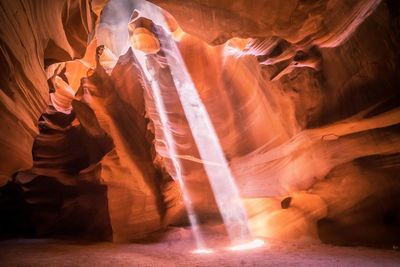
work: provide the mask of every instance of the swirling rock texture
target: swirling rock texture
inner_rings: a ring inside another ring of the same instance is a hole
[[[225,1],[191,1],[184,4],[176,1],[152,1],[171,12],[187,35],[181,36],[179,44],[187,66],[213,121],[247,206],[253,231],[267,237],[288,238],[318,235],[324,242],[345,243],[397,243],[399,230],[398,197],[389,198],[399,192],[398,169],[399,135],[398,86],[399,82],[398,49],[398,6],[395,2],[355,1],[349,3],[329,1],[295,1],[283,4],[272,1]],[[194,35],[212,45],[225,44],[218,46],[210,46],[193,37]],[[373,185],[377,176],[382,186]],[[267,198],[288,194],[287,198]],[[342,206],[339,210],[335,210],[339,202]],[[354,183],[354,188],[346,183]]]
[[[109,214],[113,230],[113,240],[119,242],[133,239],[144,238],[145,234],[159,230],[161,226],[169,222],[163,222],[163,215],[176,205],[182,206],[179,191],[169,176],[160,172],[153,163],[152,147],[151,143],[154,138],[151,132],[147,130],[147,121],[145,117],[143,89],[140,81],[141,77],[131,50],[120,58],[109,77],[105,70],[98,62],[98,66],[93,74],[83,81],[82,85],[77,93],[77,99],[72,102],[72,106],[76,113],[79,121],[94,140],[103,135],[111,136],[113,141],[113,148],[100,161],[102,168],[100,175],[108,189],[108,200]]]
[[[32,166],[32,158],[31,151],[34,137],[38,132],[38,119],[43,112],[48,101],[48,88],[46,75],[44,69],[52,63],[67,61],[84,56],[89,36],[94,27],[95,15],[91,11],[89,1],[50,1],[6,1],[1,3],[0,17],[2,26],[0,31],[1,41],[1,68],[2,72],[1,79],[1,113],[1,150],[0,183],[4,184],[12,175],[15,171]]]
[[[338,244],[390,245],[400,242],[400,176],[399,43],[399,4],[395,1],[336,1],[332,0],[248,1],[202,1],[151,0],[164,9],[174,37],[196,88],[209,114],[246,206],[252,233],[257,236],[282,239],[318,238],[324,242]],[[163,44],[164,30],[146,20],[137,20],[126,27],[124,39],[115,38],[120,32],[110,32],[101,27],[95,32],[96,14],[101,16],[104,1],[21,1],[0,3],[1,77],[0,184],[8,184],[2,187],[0,210],[7,214],[2,229],[39,235],[77,236],[120,242],[144,238],[168,225],[184,223],[184,208],[172,165],[165,152],[166,147],[159,118],[149,86],[131,49],[125,50],[130,39],[134,48],[145,52],[160,84],[185,179],[196,210],[204,222],[218,218],[218,213],[208,181],[164,57],[169,51]],[[129,3],[120,21],[128,22],[134,7]],[[12,215],[17,209],[22,216]]]

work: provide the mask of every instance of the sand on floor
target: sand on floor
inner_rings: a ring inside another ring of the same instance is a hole
[[[206,236],[208,245],[215,251],[209,254],[195,254],[191,252],[195,249],[189,229],[177,228],[171,231],[161,240],[157,242],[118,244],[104,242],[100,243],[93,243],[48,239],[13,239],[0,242],[0,266],[89,266],[93,267],[110,266],[160,266],[164,267],[175,266],[286,266],[349,266],[353,267],[360,266],[366,267],[371,266],[400,266],[400,252],[396,250],[388,250],[359,247],[343,247],[326,245],[313,241],[285,242],[281,241],[265,240],[265,246],[257,249],[241,251],[231,251],[224,245],[220,236],[211,234]]]

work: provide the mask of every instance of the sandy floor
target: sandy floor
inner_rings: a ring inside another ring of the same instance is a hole
[[[10,240],[0,242],[0,266],[89,266],[93,267],[108,266],[239,266],[347,266],[355,267],[360,266],[400,266],[400,251],[370,249],[359,247],[337,247],[309,242],[286,243],[288,242],[269,241],[265,247],[249,251],[229,251],[217,245],[221,241],[216,238],[207,238],[210,245],[216,247],[215,252],[211,254],[192,254],[193,244],[190,237],[190,231],[185,229],[176,229],[169,233],[163,242],[148,244],[128,244],[94,243],[86,244],[68,241],[51,240],[47,239],[36,240],[28,239]]]

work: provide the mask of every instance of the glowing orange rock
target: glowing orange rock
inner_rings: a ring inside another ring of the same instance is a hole
[[[102,49],[101,56],[100,54],[99,61],[101,65],[109,75],[110,75],[113,69],[117,63],[118,59],[113,53],[111,50],[104,46],[100,49]]]
[[[157,53],[160,49],[160,44],[157,38],[147,29],[143,27],[139,27],[132,30],[130,28],[130,35],[129,40],[133,48],[134,48],[143,52],[147,54],[153,54]]]
[[[55,92],[54,93],[50,93],[50,99],[51,103],[56,110],[63,113],[68,114],[70,114],[72,110],[71,102],[74,97],[74,92],[72,88],[62,79],[58,76],[57,75],[54,79]]]

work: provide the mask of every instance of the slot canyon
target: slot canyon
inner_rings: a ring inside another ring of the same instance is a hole
[[[400,266],[400,0],[25,0],[0,0],[0,266],[353,266]]]

